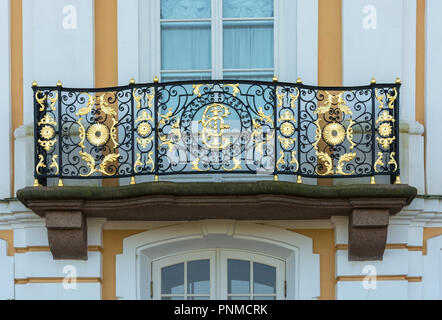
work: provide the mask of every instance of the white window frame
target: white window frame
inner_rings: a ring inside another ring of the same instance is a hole
[[[228,299],[228,292],[227,265],[228,259],[234,259],[238,260],[249,261],[252,267],[253,262],[261,263],[276,268],[276,290],[275,299],[280,300],[285,299],[284,284],[286,279],[285,268],[285,261],[280,259],[263,254],[242,250],[222,249],[218,249],[202,250],[198,250],[186,252],[159,258],[152,261],[152,265],[151,269],[152,275],[152,281],[153,299],[158,300],[162,298],[161,289],[161,268],[185,262],[207,259],[210,260],[210,299],[213,300],[217,299],[224,300]],[[187,296],[187,280],[186,269],[185,267],[184,282],[185,292],[183,295],[185,300]],[[251,289],[249,294],[236,295],[239,296],[254,296],[252,289],[253,281],[253,273],[251,273],[251,279],[250,283]],[[257,296],[273,296],[273,294],[257,294]],[[207,296],[202,294],[201,296]]]
[[[297,77],[301,77],[304,83],[312,85],[317,85],[318,63],[318,0],[275,0],[274,17],[274,30],[275,34],[274,53],[275,61],[274,72],[280,81],[296,82]],[[118,0],[118,77],[119,85],[128,85],[129,79],[133,78],[139,83],[151,83],[154,77],[160,75],[161,40],[160,35],[160,0]],[[219,55],[213,62],[221,58]]]
[[[210,22],[211,28],[211,45],[212,61],[211,69],[205,70],[161,70],[160,66],[159,74],[166,73],[182,73],[205,72],[211,72],[212,79],[219,80],[224,78],[224,71],[233,72],[238,71],[242,72],[265,71],[270,71],[275,74],[277,60],[276,58],[278,54],[275,44],[275,39],[277,38],[276,27],[276,21],[280,21],[277,16],[279,12],[276,7],[282,3],[278,0],[274,0],[274,13],[273,17],[257,18],[223,18],[223,0],[211,0],[211,18],[193,19],[160,19],[159,22],[161,31],[161,22],[185,22],[189,21],[202,22]],[[257,20],[264,21],[273,21],[274,43],[274,59],[273,68],[267,69],[225,69],[223,65],[223,50],[224,46],[223,39],[224,28],[223,25],[225,21],[246,21],[248,20],[253,21]],[[155,55],[160,58],[157,63],[161,66],[161,38],[161,34],[159,44],[157,44],[160,49],[159,55]],[[158,6],[161,6],[161,0],[154,0],[159,2]]]
[[[161,268],[185,262],[200,260],[210,260],[210,300],[216,299],[216,294],[215,290],[216,286],[216,270],[215,266],[216,258],[216,250],[202,250],[204,251],[189,252],[170,256],[161,258],[156,260],[152,262],[152,266],[153,292],[153,300],[160,300],[162,296],[161,289]],[[187,281],[186,266],[184,269],[184,290],[185,294],[183,294],[185,300],[187,297]]]

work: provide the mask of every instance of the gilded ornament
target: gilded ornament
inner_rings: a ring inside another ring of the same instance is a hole
[[[197,85],[193,85],[193,93],[199,97],[201,97],[200,88],[203,86],[207,86],[211,89],[212,87],[208,84],[199,84]]]
[[[396,172],[398,168],[397,161],[396,163],[395,156],[395,152],[391,152],[393,153],[390,153],[390,159],[388,163],[390,165],[394,165],[394,170],[392,170],[392,172]]]
[[[387,110],[385,110],[382,112],[381,113],[376,121],[376,123],[383,122],[395,122],[395,120],[392,115],[391,116]]]
[[[55,130],[50,126],[46,125],[40,130],[40,134],[44,139],[49,140],[55,135]]]
[[[100,164],[98,170],[95,166],[95,161],[93,157],[89,153],[80,151],[79,154],[82,159],[87,162],[87,166],[89,167],[90,171],[89,173],[85,174],[80,174],[80,176],[87,177],[91,175],[96,172],[99,172],[105,175],[110,176],[114,175],[116,173],[108,173],[106,170],[106,165],[110,162],[112,162],[116,160],[120,157],[120,154],[114,154],[114,153],[106,155],[101,164]]]
[[[316,168],[316,170],[315,170],[317,174],[323,176],[333,174],[333,162],[329,154],[328,154],[324,152],[316,152],[318,159],[322,160],[326,169],[326,172],[324,173],[319,173]]]
[[[384,123],[379,126],[379,133],[382,137],[386,137],[390,135],[392,132],[392,126],[388,123]]]
[[[199,168],[199,166],[200,158],[195,159],[192,163],[193,167],[192,166],[192,170],[201,171],[199,172],[205,171],[209,171],[209,169],[204,170]]]
[[[118,121],[113,118],[112,117],[112,121],[113,123],[110,132],[111,139],[114,144],[113,148],[115,149],[116,148],[120,145],[119,144],[117,141],[117,130],[116,126],[118,123]]]
[[[280,169],[279,166],[282,165],[286,164],[286,161],[284,159],[284,152],[282,151],[280,151],[280,157],[276,164],[276,168]]]
[[[386,138],[381,138],[377,137],[376,139],[382,147],[384,149],[388,149],[391,144],[395,141],[396,137]]]
[[[300,92],[298,88],[296,88],[297,92],[297,94],[296,95],[292,94],[289,95],[290,99],[290,104],[292,109],[295,109],[296,107],[296,102],[300,94]]]
[[[79,132],[80,142],[78,143],[78,147],[79,146],[83,149],[85,148],[84,143],[85,138],[86,136],[86,132],[84,127],[81,122],[82,119],[81,118],[76,121],[76,122],[79,126]]]
[[[349,120],[349,124],[347,128],[346,135],[348,142],[349,140],[350,145],[349,150],[351,150],[356,146],[356,142],[355,144],[352,139],[353,139],[353,129],[352,127],[354,123],[354,122],[351,118]]]
[[[95,123],[88,128],[86,135],[88,141],[93,145],[99,147],[103,145],[108,141],[109,137],[109,129],[104,125],[100,123]]]
[[[277,108],[278,108],[282,107],[283,103],[284,94],[279,92],[277,91],[279,90],[276,90],[277,104]]]
[[[89,99],[86,106],[80,109],[76,112],[76,116],[80,116],[80,120],[83,115],[87,115],[88,113],[92,111],[92,109],[95,104],[95,98],[91,95],[85,92],[81,93],[87,95]]]
[[[295,130],[295,129],[292,123],[288,122],[284,122],[281,126],[281,128],[280,129],[282,134],[287,137],[292,136]]]
[[[151,132],[152,131],[151,126],[148,122],[143,122],[139,124],[137,130],[138,134],[143,137],[148,136]]]
[[[344,141],[346,135],[346,131],[344,127],[344,126],[339,123],[333,122],[334,123],[327,124],[323,129],[323,136],[325,141],[329,144],[334,146],[340,144]]]
[[[377,166],[384,166],[383,158],[383,154],[382,152],[378,152],[378,158],[375,163],[374,165],[374,169],[377,174],[379,172],[377,168]]]
[[[144,165],[143,164],[141,161],[141,154],[139,153],[137,153],[137,157],[135,162],[133,168],[134,173],[138,173],[137,167],[140,166]]]
[[[229,169],[224,166],[223,167],[224,170],[229,172],[237,170],[241,168],[241,163],[240,159],[236,158],[233,159],[233,164],[234,164],[233,168]]]
[[[37,124],[38,126],[43,125],[51,125],[56,126],[57,123],[51,115],[47,113]]]
[[[113,108],[109,106],[107,101],[105,101],[105,97],[106,93],[102,95],[99,98],[100,109],[107,115],[114,116],[116,116],[116,112]]]
[[[40,107],[39,111],[44,111],[46,107],[45,108],[44,101],[45,101],[47,97],[42,91],[38,90],[35,95],[35,97]],[[58,98],[58,94],[59,93],[55,92],[55,97],[49,97],[50,104],[50,108],[52,111],[56,111],[55,103],[57,102]],[[42,98],[39,98],[39,94],[43,94]]]
[[[50,166],[51,169],[52,167],[56,169],[56,172],[53,174],[57,175],[59,172],[59,168],[57,160],[58,156],[59,155],[53,155],[52,158],[52,162]]]
[[[317,149],[318,151],[318,144],[321,139],[321,135],[320,120],[322,120],[318,118],[314,123],[316,126],[317,127],[315,131],[315,141],[312,145],[316,151]]]
[[[152,157],[153,151],[150,151],[148,155],[148,161],[146,161],[146,165],[150,165],[152,166],[151,171],[152,172],[154,171],[155,167],[155,165]]]
[[[389,109],[393,109],[394,107],[394,103],[397,98],[398,95],[397,90],[398,89],[394,88],[393,89],[394,94],[392,95],[390,95],[390,93],[387,94],[389,101],[388,105]]]
[[[224,130],[230,128],[230,126],[224,123],[224,119],[230,115],[229,107],[216,103],[207,106],[203,114],[202,120],[199,121],[203,128],[201,132],[203,142],[208,148],[213,149],[224,149],[231,144],[228,138],[223,138]]]
[[[235,97],[239,92],[240,94],[239,85],[240,84],[224,84],[223,87],[231,87],[232,89],[232,95]]]
[[[338,164],[336,168],[336,172],[337,174],[346,175],[351,175],[354,173],[354,169],[353,171],[349,173],[345,173],[343,170],[344,164],[344,162],[348,162],[354,159],[355,158],[357,154],[355,153],[346,153],[341,156],[338,162]]]
[[[383,101],[385,97],[384,95],[378,95],[376,88],[375,91],[375,96],[379,103],[380,103],[379,108],[379,109],[383,109],[384,105]]]
[[[52,140],[48,141],[43,141],[39,139],[38,142],[42,148],[43,148],[47,151],[51,151],[50,150],[54,145],[56,143],[57,139]]]
[[[293,169],[293,171],[298,171],[299,167],[299,165],[298,161],[296,157],[296,151],[293,151],[291,155],[291,157],[290,164],[294,164],[296,165],[296,169]]]
[[[289,147],[295,143],[296,139],[289,138],[285,138],[280,136],[278,136],[278,140],[280,141],[281,145],[284,149],[289,149]]]
[[[148,144],[153,140],[153,137],[149,138],[136,138],[137,143],[143,148],[147,148]]]
[[[43,174],[40,172],[40,168],[45,168],[46,166],[44,162],[44,156],[40,154],[38,155],[39,161],[36,167],[36,173],[39,174]]]

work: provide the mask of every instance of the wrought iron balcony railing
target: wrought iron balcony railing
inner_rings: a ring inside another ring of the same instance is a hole
[[[399,80],[392,84],[377,84],[373,80],[370,85],[355,87],[320,87],[294,83],[247,81],[218,81],[214,80],[140,84],[131,81],[129,85],[109,88],[79,89],[65,88],[59,83],[54,87],[40,87],[33,83],[35,115],[35,182],[45,185],[48,178],[71,179],[115,178],[132,177],[131,184],[137,176],[152,175],[156,178],[167,175],[224,173],[229,174],[248,174],[295,175],[301,183],[302,177],[327,178],[390,176],[392,182],[399,182]]]

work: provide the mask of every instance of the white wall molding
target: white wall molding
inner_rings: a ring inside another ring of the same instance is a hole
[[[8,243],[4,240],[0,239],[0,296],[0,300],[14,299],[14,256],[7,256]]]
[[[0,127],[0,148],[5,151],[5,156],[0,158],[0,165],[2,169],[0,173],[0,181],[3,181],[0,185],[0,199],[9,197],[11,192],[11,166],[12,154],[10,151],[12,147],[11,142],[11,87],[10,78],[11,74],[10,57],[10,0],[0,0],[0,70],[2,70],[0,77],[0,85],[3,93],[0,97],[0,107],[2,118],[2,124]]]

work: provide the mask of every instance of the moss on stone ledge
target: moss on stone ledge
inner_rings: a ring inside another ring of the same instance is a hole
[[[380,198],[407,198],[407,204],[416,196],[417,192],[416,188],[406,185],[360,185],[323,186],[300,184],[285,182],[259,181],[257,182],[199,182],[185,183],[163,182],[151,182],[125,186],[111,187],[95,187],[77,186],[55,187],[28,187],[17,191],[17,198],[26,205],[29,201],[38,200],[112,200],[132,198],[153,195],[198,196],[219,196],[269,194],[286,195],[311,198]]]

